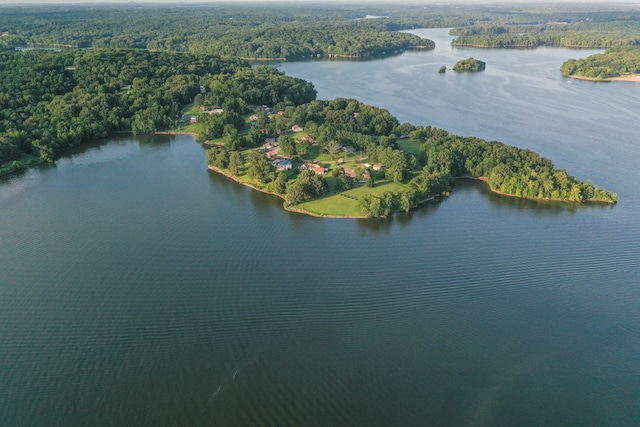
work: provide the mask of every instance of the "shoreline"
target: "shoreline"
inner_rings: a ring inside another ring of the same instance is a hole
[[[286,198],[279,194],[263,189],[257,187],[239,179],[239,178],[219,168],[212,165],[208,165],[207,168],[228,178],[242,185],[262,193],[276,196],[284,201],[283,207],[286,211],[308,215],[313,217],[324,218],[345,218],[358,219],[367,218],[364,216],[346,216],[326,215],[314,213],[306,210],[293,207],[287,205]]]
[[[284,196],[255,186],[242,180],[226,171],[212,165],[207,165],[208,170],[210,170],[220,174],[232,180],[253,190],[278,197],[284,201],[283,208],[287,211],[306,215],[318,218],[339,219],[372,219],[363,215],[339,215],[321,214],[298,208],[288,205]],[[437,200],[441,196],[434,195],[418,202],[411,208],[415,208],[431,201]],[[401,211],[396,211],[392,213],[403,212]],[[379,218],[387,218],[385,217],[376,217]]]
[[[575,75],[564,76],[566,77],[575,79],[580,80],[598,82],[612,82],[617,81],[636,82],[640,83],[640,74],[630,74],[632,75],[621,76],[602,79],[595,78]]]
[[[488,181],[488,177],[459,176],[461,177],[456,177],[453,179],[464,179],[477,180],[485,182],[491,192],[504,196],[536,201],[552,202],[571,203],[575,204],[594,203],[599,203],[612,204],[606,201],[598,200],[574,201],[567,198],[546,198],[530,197],[518,196],[514,194],[503,192],[499,190],[495,189],[490,186]]]

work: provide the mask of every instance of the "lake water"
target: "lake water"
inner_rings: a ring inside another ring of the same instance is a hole
[[[0,426],[166,425],[263,426],[390,426],[637,425],[640,419],[640,194],[640,84],[569,81],[557,70],[564,60],[596,52],[561,49],[493,50],[451,48],[446,30],[416,31],[435,40],[438,48],[375,61],[282,63],[279,69],[314,82],[321,98],[352,97],[386,108],[402,120],[534,149],[581,179],[589,179],[621,196],[616,207],[534,202],[497,196],[477,182],[460,183],[448,199],[384,220],[317,219],[284,211],[280,199],[257,193],[206,170],[204,150],[188,136],[115,137],[60,159],[55,165],[0,179]],[[487,70],[476,74],[437,73],[438,67],[471,56],[486,61]]]

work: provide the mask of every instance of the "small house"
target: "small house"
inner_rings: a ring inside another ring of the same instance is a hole
[[[271,141],[267,140],[263,146],[263,147],[265,151],[269,151],[273,150],[278,147],[278,144],[274,142],[276,141]]]
[[[307,134],[300,138],[303,140],[308,141],[311,145],[315,145],[316,143],[316,138],[311,135]]]
[[[302,132],[303,130],[304,129],[300,126],[296,124],[291,127],[291,130],[294,132]]]
[[[307,169],[311,170],[317,175],[323,175],[329,170],[324,165],[317,163],[307,163]]]
[[[286,159],[279,161],[276,165],[277,169],[280,170],[291,170],[292,168],[292,163],[290,159]]]

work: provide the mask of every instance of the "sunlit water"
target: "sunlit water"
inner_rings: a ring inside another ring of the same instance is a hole
[[[449,199],[385,220],[341,220],[312,218],[283,211],[280,199],[254,192],[206,170],[204,151],[190,136],[121,137],[103,141],[59,160],[56,164],[0,180],[0,426],[164,425],[393,426],[454,425],[637,425],[640,418],[640,267],[639,172],[640,85],[633,83],[597,84],[563,79],[558,70],[563,60],[596,52],[559,49],[513,50],[451,49],[445,30],[420,31],[437,41],[436,51],[412,52],[379,61],[283,63],[277,67],[316,84],[320,98],[351,97],[386,108],[402,120],[534,149],[581,179],[590,179],[621,196],[618,206],[583,206],[526,201],[493,195],[480,183],[460,183]],[[486,61],[487,70],[477,74],[437,73],[438,67],[471,56]]]

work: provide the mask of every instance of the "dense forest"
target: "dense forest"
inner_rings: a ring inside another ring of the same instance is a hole
[[[606,49],[605,53],[592,55],[586,58],[577,60],[571,59],[565,62],[561,67],[562,75],[567,76],[585,77],[600,80],[613,78],[631,74],[636,74],[640,73],[640,46],[636,47],[619,47]]]
[[[397,53],[411,48],[434,48],[433,42],[407,33],[392,32],[399,27],[386,20],[370,19],[355,19],[365,15],[348,10],[305,8],[266,8],[256,5],[229,7],[222,6],[200,7],[187,6],[179,7],[115,8],[98,9],[91,7],[72,10],[52,8],[30,9],[7,9],[8,13],[0,18],[0,48],[30,47],[83,48],[140,48],[253,59],[298,59],[330,56],[363,58]]]
[[[512,25],[484,24],[454,28],[449,32],[457,37],[451,44],[461,46],[471,46],[497,48],[535,48],[539,46],[554,46],[574,48],[605,48],[619,46],[640,46],[640,20],[636,19],[610,22],[596,22],[589,20],[576,23],[564,22],[557,22],[541,24],[525,25],[520,24]]]
[[[226,117],[231,122],[233,110],[247,102],[262,103],[282,102],[286,105],[310,101],[315,98],[315,91],[310,83],[286,76],[274,69],[252,69],[242,60],[223,60],[214,56],[126,49],[92,50],[58,52],[36,51],[0,53],[0,162],[21,161],[28,155],[48,162],[61,152],[91,139],[107,136],[110,132],[124,130],[140,133],[147,133],[170,128],[181,115],[182,108],[204,92],[215,90],[217,98],[229,108]],[[253,83],[259,85],[260,92],[248,90]],[[245,86],[240,88],[238,82],[245,82]],[[223,87],[219,81],[227,81]]]
[[[172,6],[168,5],[61,5],[0,6],[0,49],[22,47],[79,48],[139,48],[249,58],[279,58],[296,59],[331,56],[363,57],[393,53],[416,47],[432,48],[432,42],[415,36],[394,31],[416,28],[456,28],[451,32],[458,36],[454,44],[494,47],[534,47],[542,45],[577,47],[608,47],[638,44],[640,12],[632,8],[608,5],[555,5],[551,8],[531,3],[505,8],[498,5],[461,5],[455,8],[445,5],[431,5],[427,8],[421,5],[301,5],[291,4],[278,6],[213,4]],[[377,19],[362,19],[373,15]]]

